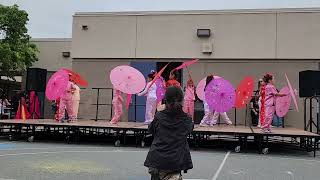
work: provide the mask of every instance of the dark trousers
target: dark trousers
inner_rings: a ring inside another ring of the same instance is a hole
[[[259,118],[259,114],[257,115],[253,112],[251,111],[252,124],[253,126],[257,126],[258,124]]]

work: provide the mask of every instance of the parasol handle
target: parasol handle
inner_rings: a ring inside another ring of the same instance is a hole
[[[188,67],[186,67],[186,68],[188,72],[189,77],[192,81],[192,77],[190,71]]]

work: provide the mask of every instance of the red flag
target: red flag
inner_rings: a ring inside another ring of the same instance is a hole
[[[191,60],[183,63],[183,64],[173,70],[178,70],[191,65],[199,61],[198,59],[193,59],[195,60]]]

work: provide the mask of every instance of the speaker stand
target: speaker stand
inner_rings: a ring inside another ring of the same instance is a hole
[[[320,96],[312,96],[314,97],[309,97],[304,99],[304,129],[305,131],[314,132],[313,127],[317,128],[316,129],[316,133],[319,134],[320,130],[320,125],[319,127],[320,121],[319,123],[320,109],[320,105],[319,107],[320,100]],[[313,113],[314,105],[313,107],[313,102],[316,102],[318,107],[317,109],[316,120],[314,120]],[[309,119],[307,119],[307,102],[309,99]]]

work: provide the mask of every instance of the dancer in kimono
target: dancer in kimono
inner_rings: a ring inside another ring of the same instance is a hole
[[[195,89],[194,84],[191,78],[187,81],[187,85],[185,89],[184,99],[184,103],[183,108],[184,112],[190,115],[193,121],[194,119],[194,109],[195,93]]]
[[[71,94],[71,113],[72,113],[69,117],[70,121],[72,122],[76,122],[78,118],[78,114],[80,99],[80,89],[78,85],[77,85],[75,81],[72,80],[71,82],[72,84],[73,90]]]
[[[201,119],[200,126],[212,126],[214,125],[213,116],[213,111],[211,110],[210,109],[205,99],[205,97],[203,101],[204,109],[204,113],[205,113],[202,120]],[[206,77],[206,82],[204,90],[204,92],[207,86],[214,78],[214,76],[212,75],[210,75]]]
[[[68,118],[67,122],[74,121],[74,114],[72,111],[72,98],[74,91],[75,93],[76,88],[73,82],[72,83],[70,78],[66,89],[61,97],[59,107],[59,120],[62,124],[64,121],[65,114],[65,110],[66,110],[68,114]],[[69,79],[71,75],[72,74],[69,74]]]
[[[270,74],[266,74],[264,77],[264,82],[266,83],[265,88],[265,94],[264,107],[265,112],[264,121],[261,121],[262,131],[266,133],[270,133],[271,131],[271,126],[273,118],[273,116],[275,112],[275,105],[276,97],[282,97],[287,95],[278,93],[274,85],[274,76]]]
[[[120,120],[123,113],[123,103],[124,101],[122,97],[122,93],[121,91],[114,88],[113,91],[113,99],[112,101],[114,114],[112,120],[109,122],[112,124],[117,124]]]
[[[181,88],[181,86],[179,82],[177,80],[178,76],[178,72],[173,70],[173,71],[170,72],[169,80],[167,81],[166,86],[167,88],[171,86],[175,86]]]
[[[153,121],[157,106],[157,100],[156,91],[157,87],[155,83],[154,82],[151,86],[152,80],[154,79],[156,72],[152,70],[150,74],[148,74],[148,82],[145,89],[142,92],[138,93],[138,96],[142,96],[145,95],[147,96],[146,106],[145,119],[145,124],[149,124]]]

